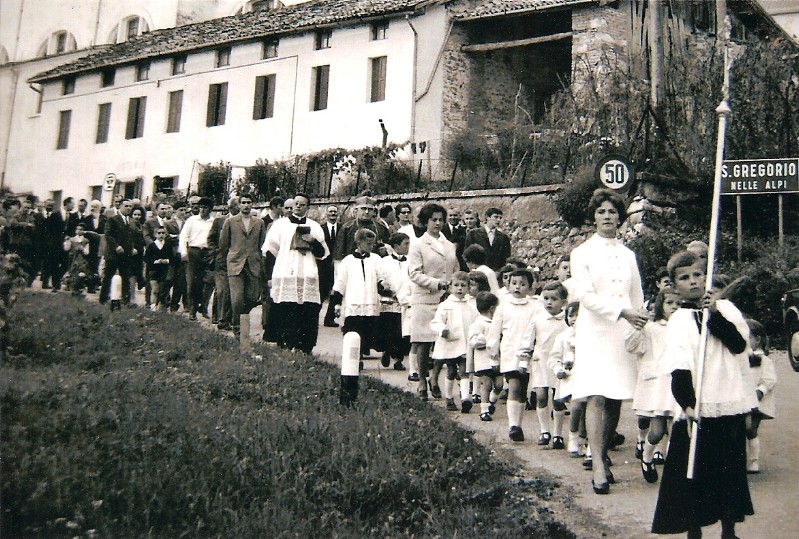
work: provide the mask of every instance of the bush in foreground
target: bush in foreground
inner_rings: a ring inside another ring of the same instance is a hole
[[[2,366],[0,401],[2,408],[2,537],[399,537],[574,537],[535,501],[557,487],[550,482],[514,480],[514,471],[475,442],[472,434],[452,424],[440,412],[402,392],[368,379],[362,380],[361,398],[353,409],[338,406],[338,373],[333,366],[291,353],[261,350],[263,361],[239,359],[234,341],[176,316],[140,311],[115,312],[62,295],[30,294],[17,303],[11,347],[15,355]]]

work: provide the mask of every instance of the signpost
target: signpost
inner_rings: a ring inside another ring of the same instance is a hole
[[[738,259],[740,263],[742,252],[742,238],[741,195],[772,194],[778,194],[778,208],[779,246],[783,245],[784,237],[783,214],[783,203],[782,196],[786,193],[799,193],[799,158],[786,158],[782,159],[728,160],[723,161],[721,173],[721,195],[736,195],[736,200]]]

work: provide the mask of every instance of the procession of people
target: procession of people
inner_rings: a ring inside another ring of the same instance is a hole
[[[613,191],[598,188],[585,212],[596,232],[570,253],[563,253],[553,275],[545,275],[513,256],[511,237],[502,229],[503,210],[492,206],[479,215],[474,209],[428,203],[416,208],[407,203],[379,205],[367,192],[354,199],[351,220],[340,221],[347,209],[328,204],[319,223],[307,216],[313,200],[305,193],[271,199],[263,215],[255,211],[250,195],[235,196],[212,218],[212,200],[198,196],[174,205],[163,201],[148,209],[139,201],[117,197],[105,211],[99,201],[65,199],[57,210],[51,200],[39,205],[33,197],[5,201],[1,240],[3,251],[18,253],[31,284],[38,274],[42,289],[58,292],[64,287],[77,296],[99,292],[99,303],[118,301],[132,308],[142,289],[146,309],[184,311],[192,321],[200,315],[224,331],[240,332],[239,317],[261,306],[264,342],[310,354],[317,344],[320,324],[360,335],[361,360],[378,358],[383,367],[406,371],[421,400],[445,398],[447,410],[468,413],[478,404],[481,421],[499,421],[504,404],[509,439],[519,444],[527,440],[521,426],[524,410],[534,410],[540,430],[533,443],[562,451],[591,471],[593,492],[605,496],[615,482],[608,450],[624,441],[617,431],[623,401],[632,401],[638,423],[635,455],[640,461],[642,482],[661,482],[653,533],[687,533],[689,538],[701,537],[701,528],[721,520],[723,539],[735,538],[735,524],[753,513],[746,477],[760,471],[758,424],[775,416],[773,393],[776,380],[761,325],[747,318],[726,296],[724,275],[707,293],[703,287],[708,245],[696,241],[675,253],[658,275],[642,276],[634,254],[618,238],[628,210],[623,199]],[[686,482],[691,426],[702,416],[695,466],[698,479]],[[709,336],[705,355],[700,357],[699,338],[704,323]],[[658,282],[658,294],[646,299],[644,292],[646,281]],[[700,362],[704,365],[701,389],[694,386]],[[118,275],[122,291],[111,284]]]

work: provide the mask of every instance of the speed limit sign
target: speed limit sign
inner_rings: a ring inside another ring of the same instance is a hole
[[[595,170],[595,174],[599,182],[605,187],[610,189],[622,191],[630,188],[633,177],[633,169],[631,165],[623,156],[615,155],[609,155],[600,160]]]

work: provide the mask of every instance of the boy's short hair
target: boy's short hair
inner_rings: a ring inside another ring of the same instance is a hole
[[[372,230],[364,228],[360,228],[356,233],[354,238],[356,243],[372,239],[376,239],[376,234]]]
[[[766,330],[763,324],[754,319],[747,318],[745,319],[750,331],[750,336],[754,337],[759,340],[759,342],[764,353],[768,354],[769,342]]]
[[[560,298],[564,300],[568,298],[568,292],[564,285],[557,281],[550,281],[544,285],[542,291],[557,291]]]
[[[400,245],[404,241],[409,239],[409,237],[406,233],[396,232],[390,236],[388,240],[388,244],[393,247]]]
[[[516,269],[510,273],[510,278],[517,277],[524,277],[527,281],[529,286],[533,287],[532,286],[534,279],[531,271],[524,269]]]
[[[485,211],[485,215],[486,219],[487,219],[496,214],[503,215],[503,211],[499,208],[495,207],[490,207]]]
[[[469,280],[477,283],[480,291],[490,291],[490,284],[487,277],[485,273],[476,270],[469,272],[468,276]]]
[[[658,282],[664,278],[665,277],[669,277],[669,272],[667,268],[665,267],[659,267],[656,273],[656,281]]]
[[[469,278],[469,274],[463,271],[455,271],[451,277],[451,281],[460,280],[468,283]]]
[[[571,326],[571,322],[570,320],[573,316],[579,312],[580,304],[576,301],[568,303],[565,309],[565,320],[567,325]]]
[[[273,196],[269,201],[269,208],[274,209],[282,207],[285,201],[282,197],[278,196]]]
[[[479,265],[485,264],[486,254],[484,248],[478,244],[472,244],[464,250],[462,256],[464,261],[468,263],[469,262]]]
[[[386,205],[381,206],[378,212],[380,218],[384,218],[388,216],[394,209],[390,204],[386,204]]]
[[[689,251],[679,251],[670,257],[667,266],[668,274],[673,282],[675,279],[677,269],[684,267],[690,267],[696,265],[699,260],[696,254]],[[704,273],[704,268],[702,268],[702,269]]]
[[[75,226],[76,230],[78,229],[76,228],[83,228],[84,230],[86,229],[86,225],[84,222],[80,221],[78,222],[77,222]]]
[[[498,272],[500,274],[510,273],[518,269],[517,267],[511,264],[506,263],[506,264],[501,267]]]
[[[493,293],[484,291],[477,294],[475,298],[476,307],[479,313],[484,315],[490,311],[490,309],[498,305],[499,300]]]
[[[560,266],[561,263],[566,262],[570,262],[570,253],[566,253],[559,256],[557,260],[556,265],[556,266]]]

